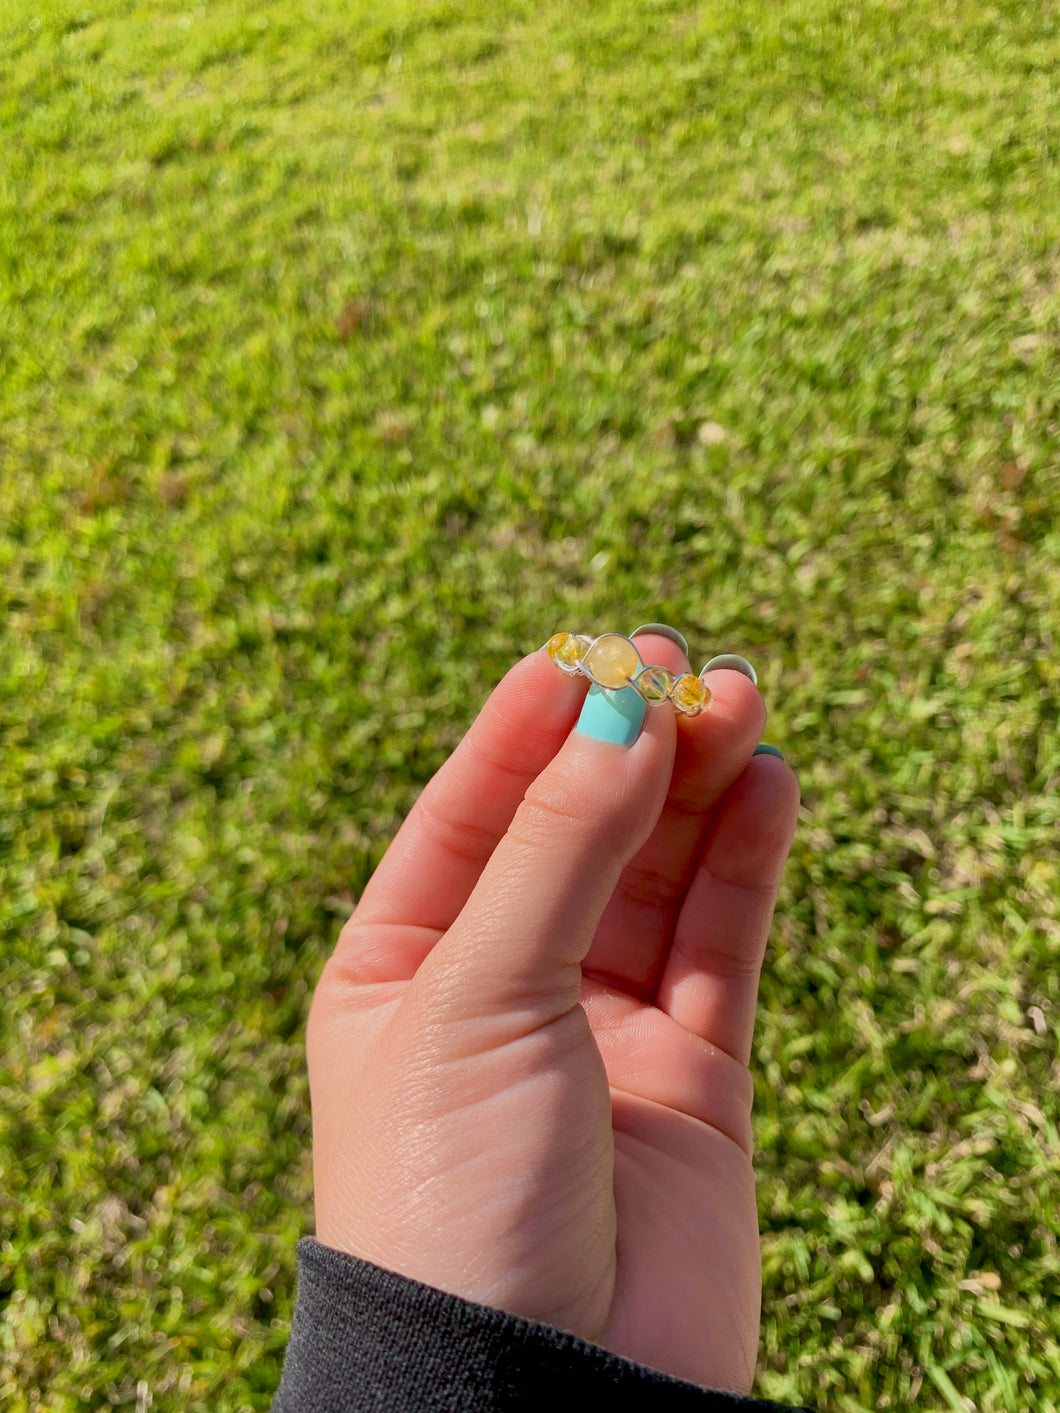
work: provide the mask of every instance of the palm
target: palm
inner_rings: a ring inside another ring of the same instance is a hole
[[[445,1289],[452,1284],[450,1253],[474,1231],[484,1253],[465,1295],[565,1329],[635,1360],[697,1382],[739,1388],[750,1385],[758,1324],[759,1257],[752,1171],[747,1146],[746,1069],[687,1032],[658,1009],[586,977],[579,1006],[546,1030],[485,1045],[422,1085],[437,1044],[410,981],[372,982],[360,989],[358,1039],[351,1068],[377,1077],[365,1086],[330,1071],[348,1096],[343,1115],[374,1159],[375,1181],[351,1211],[345,1184],[342,1215],[327,1234],[332,1242],[387,1267],[396,1245],[415,1253],[408,1274]],[[404,1208],[393,1201],[413,1171],[420,1200]],[[393,956],[402,952],[396,930],[386,940]]]
[[[708,732],[677,738],[666,721],[655,728],[670,760],[647,836],[610,882],[593,867],[584,869],[585,888],[601,890],[599,922],[552,982],[527,993],[504,948],[526,947],[504,897],[504,846],[488,847],[494,829],[502,837],[536,769],[527,761],[528,780],[453,757],[422,798],[362,899],[318,990],[310,1030],[318,1232],[323,1241],[442,1289],[566,1329],[629,1358],[693,1382],[746,1390],[751,1382],[758,1329],[759,1254],[750,1149],[750,1078],[746,1067],[757,971],[785,846],[774,818],[766,831],[753,824],[769,799],[795,812],[786,769],[743,770],[761,728],[760,698],[738,677],[729,719],[719,712]],[[545,895],[545,917],[522,925],[550,947],[573,915]],[[511,745],[511,710],[491,728]],[[488,761],[500,752],[488,739],[471,752]],[[546,739],[539,750],[547,761],[557,748]]]
[[[615,1152],[614,1190],[620,1259],[611,1314],[600,1343],[636,1361],[660,1368],[697,1383],[740,1389],[750,1386],[754,1368],[760,1289],[760,1261],[753,1171],[748,1151],[731,1130],[746,1127],[746,1111],[733,1104],[733,1062],[728,1056],[704,1057],[700,1069],[702,1119],[658,1102],[638,1080],[637,1068],[643,1030],[657,1031],[654,1065],[658,1078],[676,1089],[688,1083],[688,1036],[664,1013],[617,998],[601,998],[602,1048],[610,1081]]]

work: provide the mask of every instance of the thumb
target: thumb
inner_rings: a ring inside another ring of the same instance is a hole
[[[611,693],[592,687],[578,723],[552,761],[531,784],[460,914],[422,963],[409,989],[438,1021],[495,1020],[507,1036],[538,1029],[575,1007],[581,993],[581,964],[622,871],[648,838],[665,803],[674,761],[677,730],[672,709],[649,709],[632,687]],[[622,744],[636,733],[638,716],[644,722],[632,745]]]

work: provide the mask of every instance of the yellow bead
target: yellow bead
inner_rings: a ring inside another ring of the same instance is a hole
[[[670,693],[674,680],[674,673],[662,666],[652,666],[644,668],[636,679],[635,685],[648,703],[660,703],[666,700]]]
[[[560,663],[570,670],[577,670],[591,641],[589,637],[582,635],[572,635],[571,640],[565,645],[560,657]]]
[[[572,671],[577,669],[589,640],[566,632],[561,632],[552,636],[545,647],[554,662],[568,671]]]
[[[629,686],[629,679],[635,677],[643,665],[638,651],[630,640],[619,634],[605,634],[595,641],[584,657],[582,666],[599,686],[614,690]]]
[[[670,699],[679,710],[690,715],[696,715],[709,705],[712,699],[712,692],[699,677],[687,673],[676,679],[670,693]]]

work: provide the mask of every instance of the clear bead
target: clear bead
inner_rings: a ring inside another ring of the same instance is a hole
[[[669,697],[674,681],[674,674],[668,669],[662,666],[648,666],[643,669],[633,683],[646,701],[653,704],[664,702]]]

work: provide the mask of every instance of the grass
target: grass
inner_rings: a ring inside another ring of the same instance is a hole
[[[399,819],[511,661],[561,627],[601,631],[661,618],[683,629],[697,658],[737,649],[757,663],[776,740],[800,773],[805,801],[764,981],[755,1066],[765,1284],[760,1393],[825,1409],[1056,1410],[1060,1396],[1060,1141],[1058,1137],[1060,425],[1059,13],[1049,4],[809,0],[389,3],[2,0],[0,41],[0,1401],[10,1410],[267,1410],[277,1378],[294,1294],[294,1241],[312,1220],[303,1022],[321,961]]]

